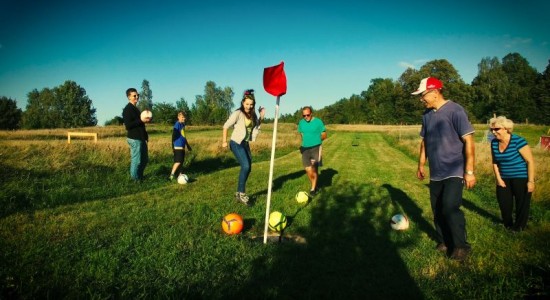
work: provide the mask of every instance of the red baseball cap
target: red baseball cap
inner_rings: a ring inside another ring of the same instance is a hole
[[[441,81],[434,77],[429,77],[422,79],[418,88],[415,92],[411,93],[413,95],[417,95],[422,93],[427,90],[436,89],[440,89],[444,86],[443,85]]]

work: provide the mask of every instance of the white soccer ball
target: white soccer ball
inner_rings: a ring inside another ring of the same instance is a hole
[[[188,176],[184,174],[180,174],[177,179],[177,182],[180,184],[185,184],[189,182],[189,180]]]
[[[141,112],[141,117],[142,121],[144,119],[152,119],[152,112],[148,110],[145,110]]]
[[[395,214],[391,219],[390,224],[393,230],[405,230],[409,228],[409,222],[408,218],[404,215],[400,214]]]

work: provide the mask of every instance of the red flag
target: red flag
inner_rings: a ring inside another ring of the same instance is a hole
[[[281,64],[275,66],[264,68],[264,72],[263,79],[264,89],[270,94],[277,97],[286,94],[287,88],[287,83],[286,76],[284,70],[284,62],[279,63]]]

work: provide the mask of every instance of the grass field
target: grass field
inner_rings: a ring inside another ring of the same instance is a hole
[[[282,241],[262,244],[267,193],[272,127],[266,124],[258,142],[252,145],[254,163],[246,191],[255,199],[252,207],[246,207],[233,199],[239,168],[231,153],[221,148],[221,128],[189,127],[187,133],[194,151],[187,153],[185,172],[193,179],[188,185],[179,185],[166,180],[171,168],[170,127],[150,126],[150,161],[143,184],[135,184],[128,179],[129,152],[122,127],[88,128],[83,130],[99,133],[99,142],[74,138],[69,146],[66,141],[66,130],[0,132],[0,298],[136,298],[219,299],[223,298],[268,299],[392,299],[405,296],[414,299],[518,299],[526,297],[550,297],[550,180],[549,176],[550,152],[537,149],[538,138],[549,128],[533,126],[518,126],[516,132],[526,137],[533,151],[537,165],[537,190],[534,196],[528,230],[516,234],[506,231],[500,223],[500,213],[495,199],[489,149],[482,133],[486,126],[476,126],[476,169],[479,184],[463,194],[469,241],[473,248],[472,256],[463,264],[450,260],[436,251],[427,183],[414,178],[418,145],[418,126],[329,126],[329,137],[323,145],[324,161],[320,176],[321,193],[305,206],[293,200],[296,193],[310,187],[300,163],[299,141],[294,124],[280,124],[270,209],[284,212],[290,220]],[[240,213],[246,221],[243,233],[232,237],[221,230],[221,217],[232,212]],[[411,229],[402,232],[392,231],[388,221],[395,213],[405,213],[411,221]]]

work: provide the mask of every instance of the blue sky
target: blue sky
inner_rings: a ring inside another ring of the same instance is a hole
[[[127,101],[124,92],[129,87],[140,89],[144,78],[150,82],[154,103],[165,102],[173,104],[182,97],[192,106],[196,95],[203,95],[206,81],[213,81],[220,87],[233,87],[236,106],[244,89],[253,88],[257,91],[257,103],[268,108],[267,117],[274,117],[275,98],[264,91],[262,84],[263,68],[284,61],[289,91],[281,98],[280,113],[291,113],[305,105],[320,108],[366,90],[374,78],[398,78],[409,66],[418,69],[427,61],[446,58],[468,84],[476,76],[478,63],[485,57],[503,58],[507,53],[518,52],[541,73],[545,69],[550,58],[550,31],[547,19],[550,13],[550,1],[448,1],[411,1],[403,4],[398,1],[213,1],[209,0],[193,1],[88,1],[0,0],[0,95],[17,100],[18,107],[25,109],[28,92],[34,89],[53,88],[71,79],[85,89],[97,110],[98,126],[120,114]]]

